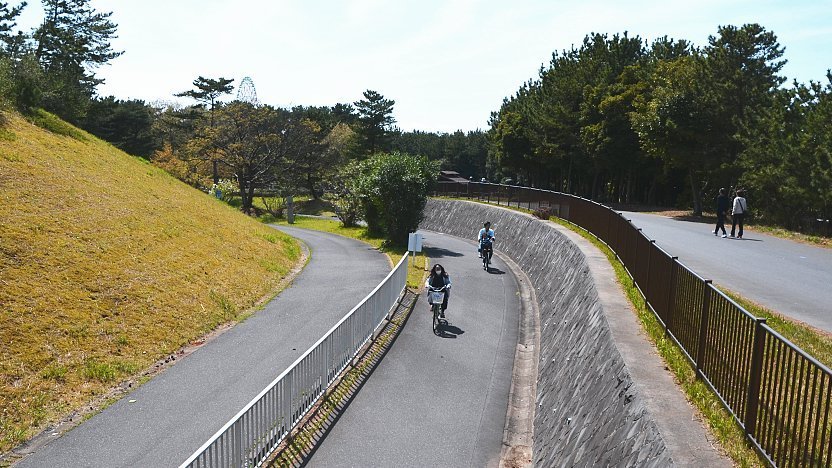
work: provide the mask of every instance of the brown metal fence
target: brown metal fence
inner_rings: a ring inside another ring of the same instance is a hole
[[[622,262],[652,311],[695,368],[698,376],[712,389],[743,429],[756,450],[773,466],[832,466],[832,371],[768,326],[765,320],[752,315],[712,285],[711,281],[701,277],[659,247],[621,214],[601,204],[568,194],[531,188],[472,182],[468,183],[440,182],[436,191],[437,195],[472,199],[533,210],[545,208],[592,233],[611,248]]]

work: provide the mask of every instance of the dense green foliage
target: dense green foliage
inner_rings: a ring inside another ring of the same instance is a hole
[[[607,203],[638,204],[693,207],[695,213],[713,209],[712,202],[719,188],[745,188],[756,218],[794,228],[810,228],[815,217],[832,218],[832,185],[830,181],[832,128],[829,124],[832,83],[798,84],[783,89],[783,50],[774,34],[757,24],[720,27],[705,47],[698,48],[684,40],[661,38],[650,44],[635,36],[594,34],[587,36],[579,47],[553,54],[550,64],[542,69],[538,77],[522,85],[492,116],[489,135],[492,146],[487,169],[493,178],[573,193]]]
[[[488,162],[489,146],[488,136],[486,132],[479,130],[465,132],[459,131],[452,133],[436,133],[419,131],[403,132],[394,132],[391,137],[392,141],[391,146],[392,150],[404,153],[423,155],[434,161],[440,161],[442,169],[458,171],[464,177],[479,180],[486,175],[486,166]]]
[[[154,113],[152,108],[140,100],[118,100],[113,97],[93,99],[81,124],[84,129],[98,137],[103,139],[129,154],[149,158],[155,149],[155,144],[152,132]]]
[[[6,2],[0,3],[0,57],[7,71],[4,76],[11,84],[3,88],[0,99],[26,113],[31,112],[36,108],[42,108],[72,123],[80,124],[86,114],[97,85],[104,81],[95,75],[95,70],[123,53],[112,49],[110,42],[116,35],[117,25],[110,20],[111,13],[99,13],[90,4],[90,0],[42,0],[44,20],[30,35],[19,30],[15,34],[16,20],[26,5],[25,1],[12,8]]]
[[[360,201],[363,216],[368,226],[368,232],[382,235],[390,244],[399,245],[406,243],[408,233],[416,230],[422,219],[424,207],[429,193],[438,175],[438,165],[423,156],[418,157],[397,153],[378,153],[369,159],[349,168],[352,176],[351,193],[357,194]]]

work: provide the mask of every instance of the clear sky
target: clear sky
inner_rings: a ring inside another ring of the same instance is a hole
[[[664,35],[687,39],[702,47],[721,25],[757,22],[777,34],[788,62],[782,74],[802,82],[825,80],[826,69],[832,68],[832,0],[584,0],[567,1],[555,0],[386,0],[92,0],[98,11],[112,11],[119,35],[113,47],[126,53],[97,72],[105,81],[98,94],[155,101],[173,101],[172,93],[187,90],[196,76],[235,78],[235,86],[245,75],[253,78],[260,101],[277,106],[302,105],[328,105],[359,100],[363,91],[370,88],[395,101],[394,116],[400,129],[450,132],[486,128],[490,112],[498,109],[503,98],[514,93],[522,83],[537,76],[540,66],[549,62],[552,52],[580,44],[586,34],[625,32],[650,40]],[[19,23],[27,30],[43,20],[39,0],[31,0]]]

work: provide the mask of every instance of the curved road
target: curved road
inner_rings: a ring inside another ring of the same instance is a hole
[[[734,291],[773,310],[828,332],[832,332],[832,250],[799,243],[748,230],[744,234],[743,239],[721,238],[713,235],[714,224],[710,224],[682,221],[667,217],[641,213],[623,212],[624,216],[642,229],[645,234],[671,255],[678,256],[680,261],[703,277],[711,279],[718,285]],[[726,228],[730,235],[730,224]]]
[[[448,311],[449,325],[440,338],[431,331],[431,317],[425,297],[420,298],[405,327],[387,354],[309,460],[309,467],[497,466],[500,455],[517,335],[519,302],[517,281],[502,261],[495,256],[491,275],[483,271],[473,242],[428,231],[424,238],[427,256],[447,268],[453,282]]]
[[[335,235],[286,227],[280,229],[304,241],[313,252],[310,262],[292,284],[262,310],[219,336],[102,412],[21,461],[20,467],[153,467],[178,466],[328,330],[383,279],[391,268],[387,257],[363,243]]]

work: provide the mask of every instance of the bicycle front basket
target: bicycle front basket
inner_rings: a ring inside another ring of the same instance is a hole
[[[444,292],[440,291],[431,291],[430,294],[430,304],[433,304],[442,303],[444,299]]]

